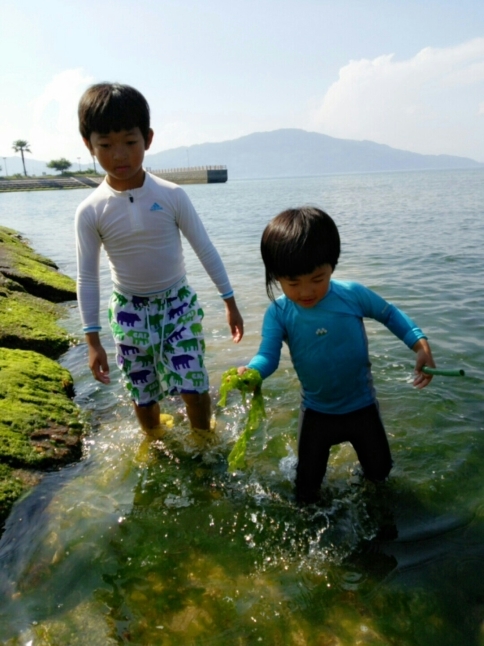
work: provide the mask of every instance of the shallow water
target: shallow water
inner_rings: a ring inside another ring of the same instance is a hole
[[[403,308],[428,333],[438,366],[465,368],[466,378],[435,378],[429,388],[416,392],[411,386],[414,355],[379,324],[367,325],[376,386],[395,463],[389,482],[379,489],[362,483],[350,445],[333,448],[321,508],[297,509],[292,498],[299,392],[286,352],[277,373],[263,384],[267,416],[248,446],[246,470],[228,474],[226,458],[245,422],[247,411],[237,393],[232,393],[224,410],[215,407],[219,440],[203,453],[192,442],[180,402],[169,399],[164,408],[175,416],[175,428],[160,442],[144,443],[112,360],[113,383],[107,388],[92,381],[82,343],[61,358],[75,378],[77,399],[93,428],[85,442],[85,460],[58,472],[48,474],[34,491],[15,506],[0,542],[0,640],[7,645],[152,644],[440,645],[484,645],[484,484],[483,325],[484,171],[430,172],[333,176],[292,180],[229,181],[226,185],[186,186],[228,268],[246,324],[246,336],[238,347],[231,343],[219,298],[188,247],[186,251],[189,278],[204,304],[207,357],[215,405],[221,375],[230,366],[246,363],[258,346],[261,318],[267,304],[258,249],[262,229],[271,217],[288,206],[313,203],[330,212],[340,228],[344,247],[335,277],[360,280]],[[37,251],[52,258],[66,274],[75,275],[73,212],[88,191],[25,193],[0,195],[0,224],[15,228],[29,239]],[[80,334],[77,305],[70,305],[64,323],[71,333]],[[110,289],[108,271],[103,265],[103,297],[106,302]],[[112,343],[106,327],[105,344],[112,356]]]

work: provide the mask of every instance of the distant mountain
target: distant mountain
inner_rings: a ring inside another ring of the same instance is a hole
[[[3,158],[0,158],[0,165],[2,168],[0,175],[3,176],[7,174],[10,176],[19,173],[24,173],[20,155]],[[47,169],[46,162],[31,159],[29,155],[25,154],[25,162],[28,175],[42,175],[42,173],[51,173],[52,169]]]
[[[316,176],[331,173],[341,173],[441,169],[461,169],[484,168],[484,164],[468,158],[448,155],[425,155],[396,149],[369,141],[359,141],[334,138],[323,134],[296,129],[282,129],[274,131],[255,133],[229,141],[180,147],[153,154],[146,154],[145,167],[155,170],[192,166],[227,165],[229,179]],[[25,160],[28,175],[52,174],[53,170],[46,167],[46,162],[33,159],[27,154]],[[23,172],[21,159],[19,155],[0,159],[3,176],[7,167],[9,175]],[[79,167],[72,158],[72,171]],[[92,167],[81,163],[82,170]]]
[[[217,143],[208,143],[172,149],[155,154],[148,154],[145,158],[146,167],[154,170],[188,166],[227,165],[229,179],[283,177],[314,176],[330,173],[340,173],[415,170],[424,169],[453,169],[484,168],[484,164],[468,158],[446,155],[424,155],[396,149],[369,141],[358,141],[334,138],[323,134],[296,129],[281,129],[276,131],[255,133],[233,140]]]

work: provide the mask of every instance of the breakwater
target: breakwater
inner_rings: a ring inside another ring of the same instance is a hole
[[[178,184],[193,184],[216,183],[223,183],[227,182],[228,176],[227,166],[202,166],[198,167],[191,167],[157,170],[147,169],[156,176]]]

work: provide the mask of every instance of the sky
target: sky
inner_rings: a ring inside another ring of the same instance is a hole
[[[32,159],[47,161],[64,157],[74,164],[87,164],[91,159],[78,133],[77,106],[81,94],[92,82],[113,81],[129,84],[140,90],[149,100],[155,137],[150,152],[155,153],[175,147],[234,139],[251,133],[286,128],[299,128],[344,139],[367,140],[418,153],[459,155],[484,162],[484,2],[480,0],[136,0],[0,0],[0,158],[14,155],[12,144],[17,138],[29,141]]]

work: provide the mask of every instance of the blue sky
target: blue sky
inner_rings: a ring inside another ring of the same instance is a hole
[[[108,80],[132,84],[144,93],[150,103],[155,137],[150,153],[203,142],[230,140],[253,132],[289,128],[300,128],[346,139],[369,140],[420,153],[462,155],[484,162],[484,2],[480,0],[141,0],[21,0],[1,0],[0,15],[0,157],[13,155],[12,141],[25,138],[31,144],[32,158],[46,161],[61,157],[87,164],[89,157],[77,133],[76,111],[80,95],[90,83]]]

